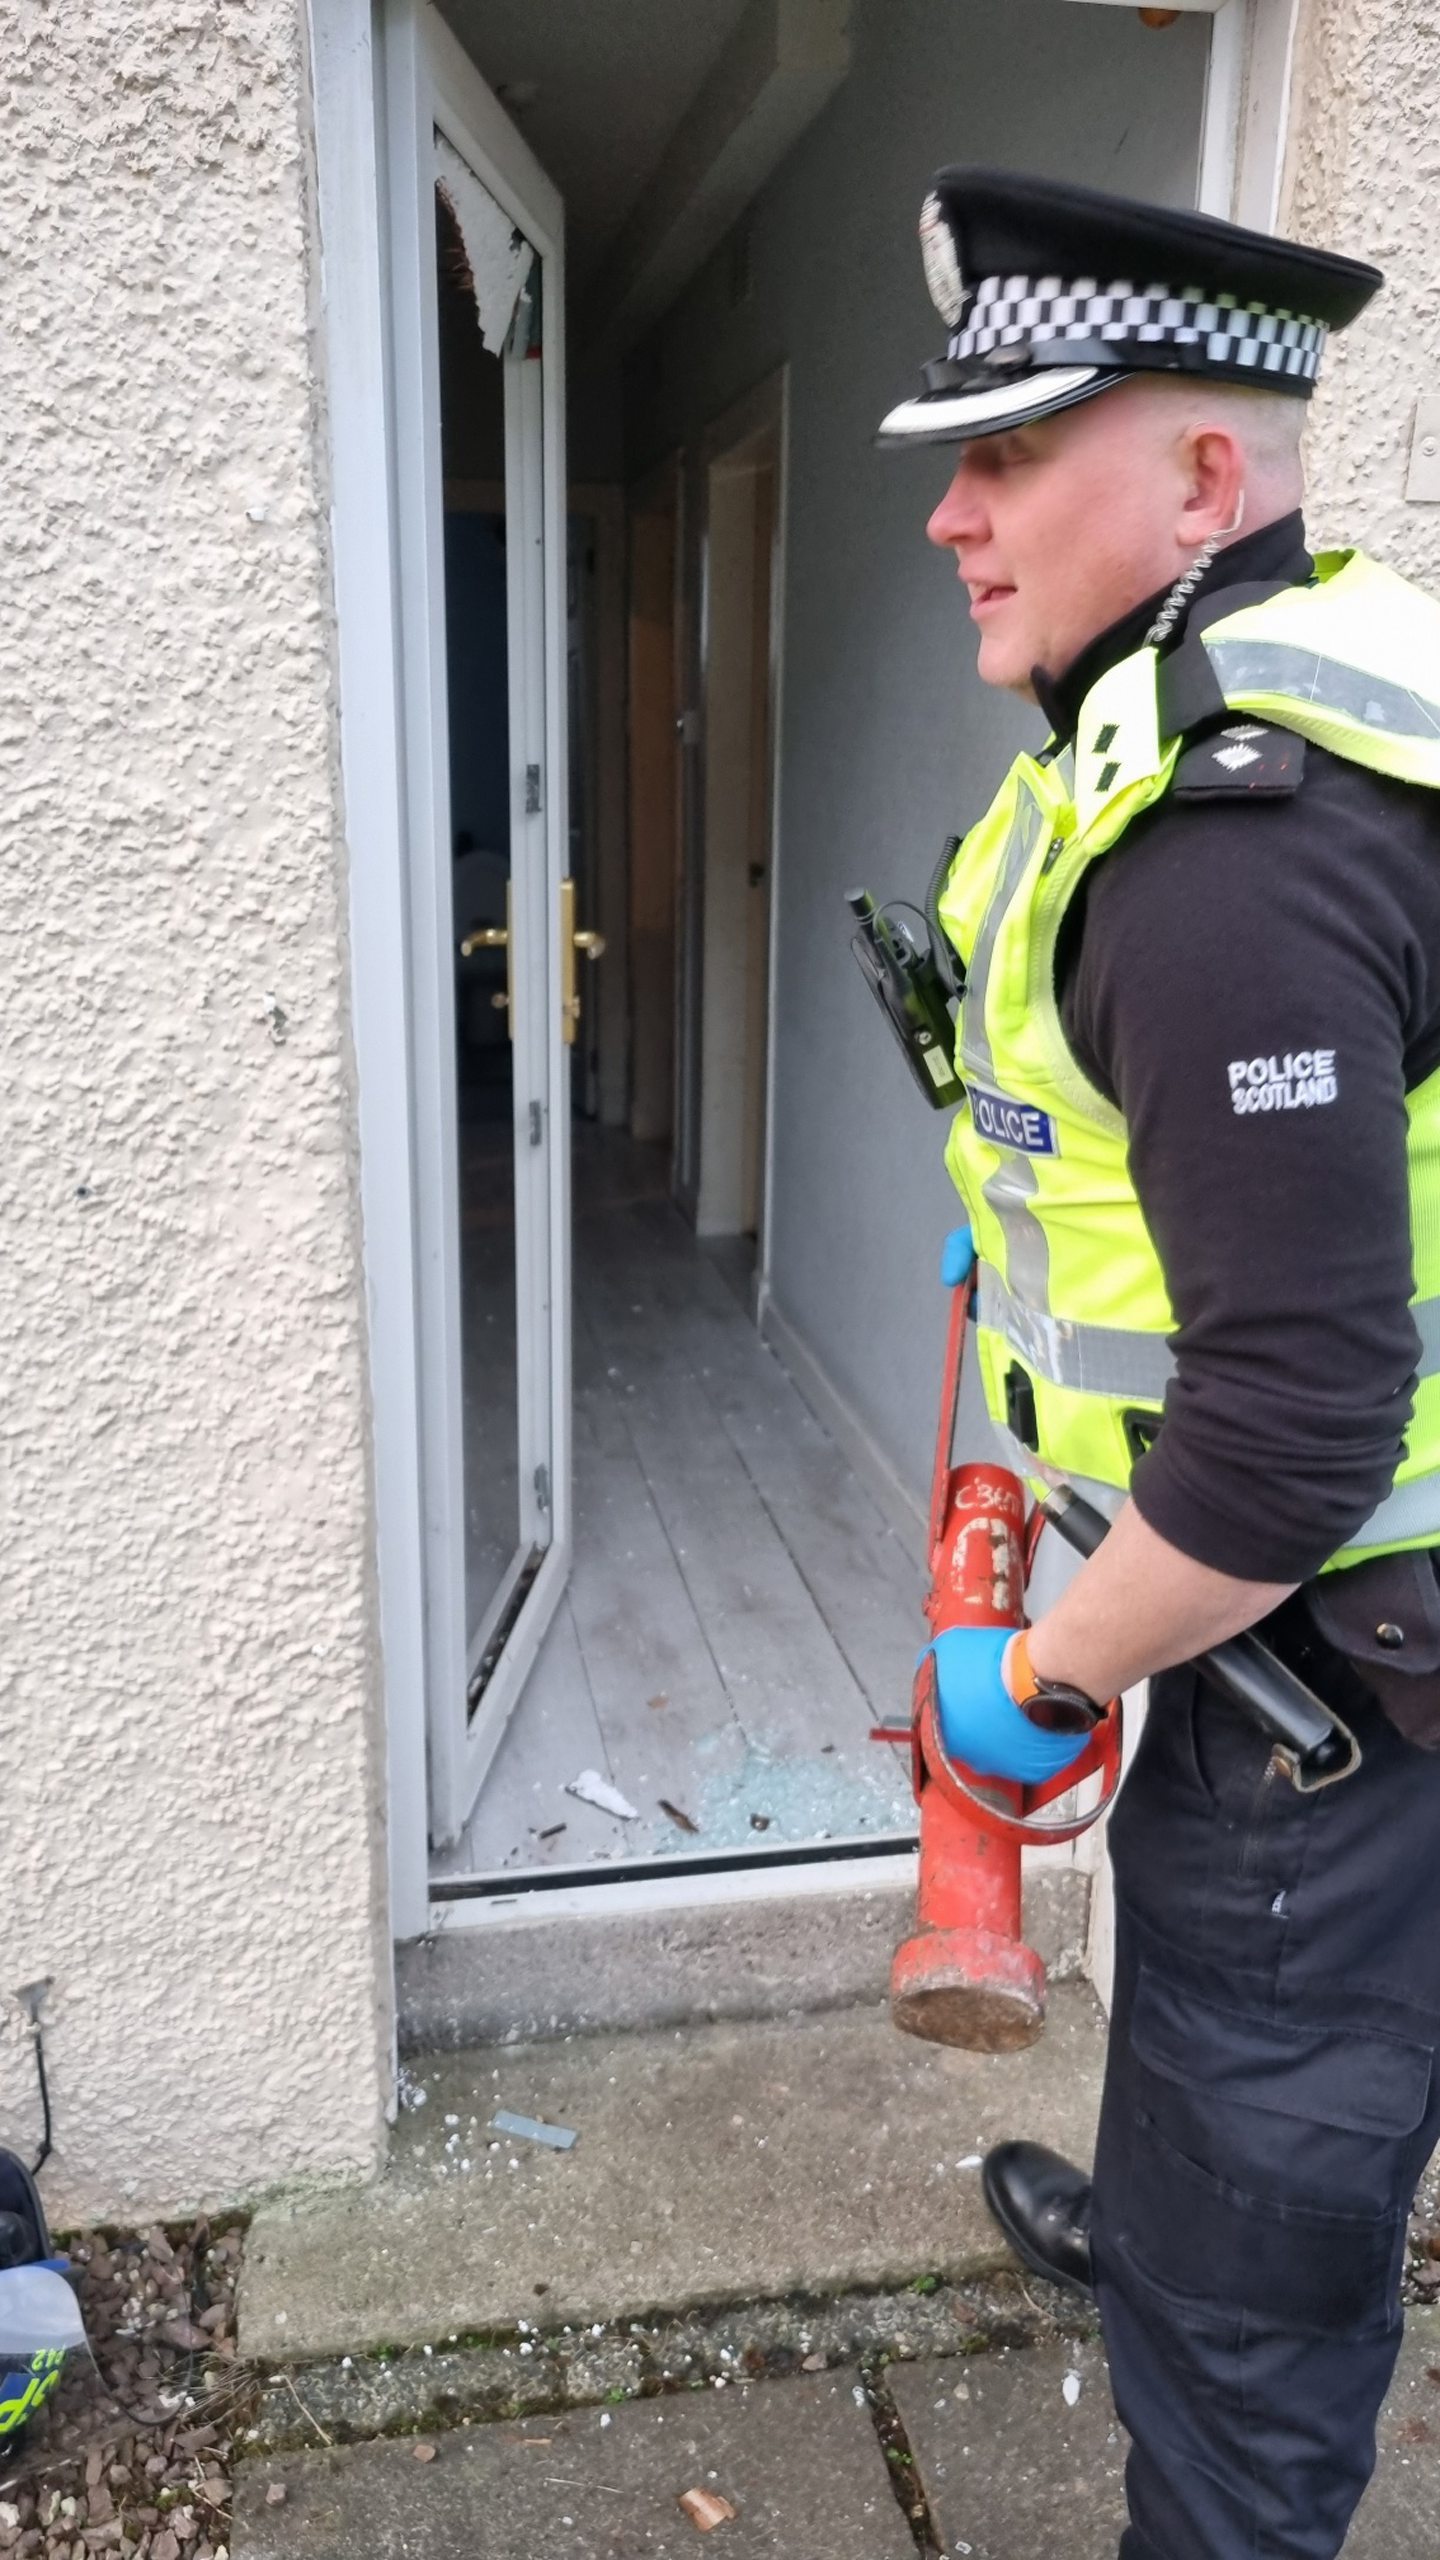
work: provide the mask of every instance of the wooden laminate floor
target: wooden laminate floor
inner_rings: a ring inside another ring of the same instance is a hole
[[[435,1861],[443,1875],[890,1833],[913,1827],[908,1772],[900,1752],[867,1740],[870,1723],[904,1716],[922,1621],[923,1575],[749,1321],[734,1250],[700,1246],[666,1196],[663,1154],[585,1130],[576,1135],[575,1412],[576,1552],[570,1587],[462,1840]],[[590,1809],[565,1790],[587,1768],[606,1776],[637,1811],[629,1821]]]

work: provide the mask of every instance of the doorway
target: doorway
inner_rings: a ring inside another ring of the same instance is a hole
[[[686,851],[699,876],[694,927],[699,941],[694,1042],[699,1055],[692,1093],[695,1227],[700,1237],[737,1240],[758,1267],[762,1254],[770,984],[772,825],[778,672],[778,579],[784,382],[775,381],[728,414],[706,436],[700,615],[702,777],[698,839]]]
[[[681,739],[678,582],[682,487],[679,457],[673,457],[632,493],[628,518],[627,679],[627,736],[629,795],[629,876],[628,921],[631,984],[629,1129],[638,1144],[669,1148],[675,1128],[677,890],[682,836],[684,752]]]
[[[567,1595],[463,1836],[435,1864],[438,1897],[511,1896],[519,1883],[559,1891],[621,1875],[664,1878],[906,1849],[914,1827],[904,1756],[868,1738],[906,1679],[918,1589],[916,1563],[758,1335],[754,1279],[763,1233],[784,384],[777,380],[719,421],[702,455],[674,457],[631,492],[627,510],[628,1104],[623,1127],[607,1127],[578,1100],[573,1130],[574,1560]]]

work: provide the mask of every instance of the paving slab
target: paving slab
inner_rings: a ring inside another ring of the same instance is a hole
[[[834,2375],[653,2400],[615,2411],[588,2411],[458,2432],[434,2439],[434,2459],[419,2461],[413,2439],[244,2464],[237,2478],[233,2560],[481,2560],[643,2560],[694,2560],[709,2547],[723,2560],[914,2560],[914,2549],[854,2370]],[[708,2538],[678,2505],[695,2488],[721,2497],[737,2511]]]
[[[885,2007],[446,2055],[413,2067],[426,2103],[401,2119],[385,2175],[370,2188],[261,2209],[251,2225],[240,2291],[240,2350],[260,2360],[326,2355],[583,2321],[603,2321],[706,2303],[894,2285],[928,2272],[959,2280],[1005,2265],[1008,2257],[981,2199],[977,2158],[998,2138],[1021,2130],[1087,2163],[1092,2155],[1104,2045],[1103,2019],[1088,1985],[1056,1985],[1045,2037],[1027,2053],[994,2057],[955,2054],[899,2035]],[[576,2146],[563,2154],[486,2131],[497,2106],[576,2131]]]
[[[1071,2344],[892,2367],[888,2379],[944,2552],[967,2551],[977,2560],[1114,2560],[1126,2513],[1123,2486],[1125,2442],[1113,2409],[1103,2354],[1097,2345]],[[1079,2380],[1079,2396],[1065,2394],[1070,2374]]]
[[[1103,2355],[1097,2344],[1074,2343],[975,2357],[946,2358],[890,2368],[890,2386],[945,2553],[971,2553],[974,2560],[1113,2560],[1125,2518],[1123,2473],[1126,2439],[1113,2410]],[[1345,2560],[1435,2560],[1440,2548],[1440,2312],[1411,2312],[1396,2377],[1378,2428],[1378,2466],[1345,2545]],[[1069,2374],[1079,2377],[1079,2394],[1066,2397]]]

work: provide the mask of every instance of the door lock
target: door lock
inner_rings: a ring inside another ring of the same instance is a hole
[[[506,925],[477,927],[463,935],[459,947],[460,957],[465,960],[482,950],[505,949],[507,957],[505,989],[494,993],[490,1000],[493,1007],[507,1015],[510,1035],[513,1041],[513,956],[511,950],[511,935],[513,922],[511,885],[506,881]]]
[[[575,883],[567,878],[561,884],[562,1006],[563,1037],[568,1046],[574,1043],[581,1014],[581,1003],[578,981],[577,954],[582,953],[593,965],[603,954],[606,946],[604,934],[592,929],[577,929],[575,922]]]

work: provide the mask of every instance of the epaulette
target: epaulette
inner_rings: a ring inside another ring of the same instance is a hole
[[[1183,799],[1283,797],[1293,796],[1300,788],[1304,770],[1305,739],[1290,729],[1240,718],[1210,732],[1181,751],[1171,786],[1172,796]]]

